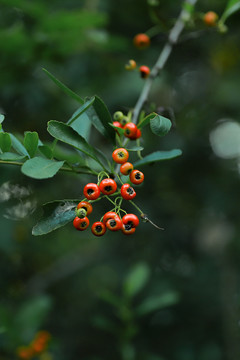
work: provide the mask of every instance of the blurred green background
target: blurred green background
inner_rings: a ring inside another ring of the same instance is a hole
[[[159,150],[182,149],[183,154],[180,158],[144,167],[145,181],[138,191],[136,202],[153,221],[166,229],[160,232],[149,224],[141,224],[132,237],[108,233],[102,238],[94,238],[89,231],[78,233],[70,224],[45,236],[33,237],[30,232],[40,215],[39,208],[45,202],[57,199],[80,199],[84,183],[96,180],[89,176],[59,174],[49,180],[38,181],[25,177],[17,167],[0,165],[0,360],[17,360],[16,351],[19,346],[30,344],[37,330],[46,329],[52,336],[48,350],[38,358],[44,360],[238,360],[240,356],[240,268],[239,177],[240,65],[240,39],[239,12],[227,20],[228,32],[221,34],[214,29],[207,29],[202,23],[200,14],[212,9],[221,15],[226,4],[224,0],[199,0],[196,7],[195,25],[183,34],[160,77],[155,81],[150,98],[163,114],[173,120],[174,127],[166,137],[159,138],[146,129],[143,135],[144,154]],[[124,64],[133,57],[139,65],[153,66],[167,38],[167,34],[180,10],[181,1],[112,0],[0,0],[0,87],[1,111],[6,117],[4,124],[5,131],[20,133],[37,130],[43,140],[50,139],[45,127],[49,120],[67,121],[78,106],[51,82],[42,71],[43,66],[82,97],[96,94],[103,98],[112,113],[117,110],[126,112],[135,105],[143,84],[137,72],[126,72]],[[151,47],[143,52],[133,47],[132,38],[136,33],[147,31],[157,19],[160,25],[160,33],[153,37]],[[94,133],[90,142],[110,153],[103,138]],[[108,210],[107,204],[99,203],[93,211],[96,218]]]

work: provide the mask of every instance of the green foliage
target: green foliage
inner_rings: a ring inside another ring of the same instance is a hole
[[[35,154],[37,150],[38,146],[39,139],[38,134],[37,132],[26,132],[24,137],[24,141],[23,144],[27,151],[30,156],[30,157],[34,157]]]
[[[30,177],[37,179],[44,179],[53,177],[60,169],[63,165],[65,161],[59,161],[51,160],[40,157],[35,157],[33,158],[28,160],[22,165],[21,169],[22,173]]]
[[[174,305],[179,302],[179,295],[177,292],[173,291],[171,292],[167,292],[161,295],[158,295],[152,296],[146,299],[135,309],[137,316],[141,316],[146,315],[154,311],[162,309],[162,308]]]
[[[149,279],[150,275],[150,271],[148,266],[145,264],[139,264],[133,268],[126,279],[124,285],[124,292],[128,297],[132,297],[138,293],[145,285]]]
[[[172,124],[170,120],[162,116],[158,115],[151,119],[150,120],[150,127],[152,131],[155,135],[162,136],[164,136],[170,131]]]
[[[232,15],[238,11],[240,10],[240,1],[238,0],[229,0],[227,3],[227,5],[220,19],[220,22],[223,23]]]
[[[166,151],[157,151],[150,154],[141,159],[134,162],[134,166],[136,167],[154,163],[159,161],[171,159],[180,156],[182,153],[182,151],[178,149],[172,149],[174,150]]]
[[[0,135],[0,148],[2,151],[3,152],[8,152],[11,148],[11,146],[12,144],[10,135],[7,133],[1,132]]]

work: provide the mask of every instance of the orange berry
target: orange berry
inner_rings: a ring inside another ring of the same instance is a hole
[[[133,37],[133,42],[136,48],[140,49],[144,49],[148,47],[150,44],[150,40],[149,36],[143,33],[138,33],[140,34],[135,35],[134,39]]]
[[[125,64],[125,69],[128,70],[134,70],[136,67],[137,66],[136,61],[131,59],[131,61],[130,59],[126,65]]]
[[[216,26],[216,23],[218,19],[218,15],[214,12],[212,11],[210,11],[206,13],[205,14],[203,18],[204,23],[208,26]]]
[[[150,73],[150,71],[149,67],[143,65],[143,66],[140,67],[139,70],[142,78],[144,79],[148,77]]]

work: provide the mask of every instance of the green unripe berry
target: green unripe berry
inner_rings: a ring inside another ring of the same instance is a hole
[[[119,123],[124,116],[122,112],[120,111],[118,111],[114,113],[113,117],[115,121],[119,121]]]
[[[129,117],[125,116],[123,116],[123,117],[120,121],[120,122],[123,127],[128,123],[130,122],[130,121]]]
[[[76,216],[82,219],[83,218],[87,215],[87,211],[83,208],[79,208],[81,209],[77,209],[76,212]]]

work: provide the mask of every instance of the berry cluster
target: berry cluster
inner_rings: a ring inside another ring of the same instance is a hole
[[[113,209],[105,213],[100,220],[93,223],[91,227],[92,233],[97,236],[101,236],[105,234],[106,230],[116,231],[120,230],[125,234],[133,234],[139,224],[139,218],[134,214],[126,213],[126,211],[121,208],[122,199],[131,200],[135,198],[136,192],[129,182],[123,183],[119,175],[116,174],[121,184],[119,191],[118,186],[115,180],[111,178],[108,174],[102,171],[98,174],[98,183],[89,183],[84,186],[83,193],[86,198],[78,203],[76,210],[76,216],[73,221],[73,225],[77,230],[82,231],[87,229],[90,223],[88,216],[92,213],[93,208],[91,202],[97,201],[101,195],[109,200],[114,205]],[[144,174],[140,171],[134,168],[132,163],[128,162],[129,154],[125,148],[118,148],[112,152],[113,161],[117,164],[121,164],[120,169],[120,173],[125,176],[129,175],[130,182],[137,185],[142,183],[144,179]],[[113,195],[115,196],[115,202],[108,196]],[[133,203],[136,208],[142,213],[142,211]],[[121,212],[126,214],[121,218]]]
[[[37,333],[32,341],[29,345],[25,346],[20,346],[17,350],[17,356],[21,359],[28,360],[32,359],[36,359],[37,356],[41,356],[43,353],[47,348],[48,347],[51,336],[49,332],[42,330]]]
[[[116,111],[113,116],[114,120],[113,125],[116,127],[122,128],[124,131],[123,135],[131,140],[134,140],[139,139],[142,135],[141,131],[131,120],[129,116],[125,116],[121,111]],[[117,133],[119,134],[119,133],[116,128]]]

